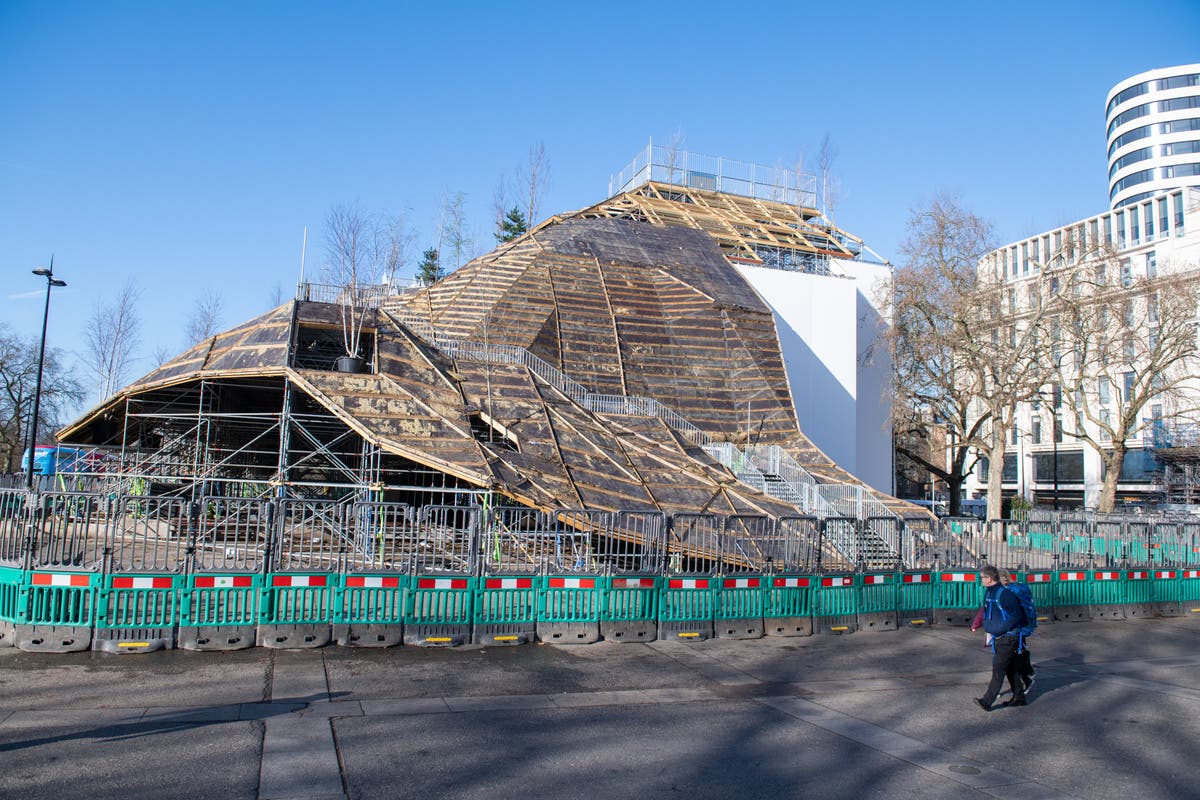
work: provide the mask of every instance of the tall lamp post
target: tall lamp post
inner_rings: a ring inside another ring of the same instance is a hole
[[[53,277],[53,258],[52,256],[50,267],[33,269],[32,274],[47,278],[47,288],[39,353],[33,410],[30,423],[26,485],[27,490],[32,490],[36,449],[38,420],[40,412],[40,398],[44,361],[46,337],[51,290],[55,287],[63,287],[67,285],[65,281]]]

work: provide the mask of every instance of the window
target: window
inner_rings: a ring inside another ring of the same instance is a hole
[[[1132,299],[1128,298],[1122,302],[1122,317],[1125,328],[1133,328],[1135,323],[1134,310],[1134,304]]]
[[[1050,291],[1052,295],[1057,295],[1060,290],[1060,279],[1057,277],[1052,277],[1050,280]]]
[[[1146,254],[1146,266],[1145,264],[1147,278],[1154,279],[1157,274],[1157,270],[1156,255],[1155,251],[1151,251]]]
[[[1100,437],[1101,441],[1111,441],[1111,426],[1110,411],[1106,409],[1102,409],[1099,414],[1100,430]]]
[[[1158,310],[1159,298],[1158,293],[1152,293],[1147,298],[1147,313],[1148,321],[1153,322],[1158,322]]]
[[[1145,237],[1148,242],[1154,240],[1154,225],[1153,202],[1145,203],[1144,209],[1145,231]]]
[[[1056,458],[1055,453],[1039,453],[1034,455],[1034,480],[1040,483],[1050,483],[1056,480],[1056,466],[1057,468],[1057,483],[1082,483],[1084,479],[1083,462],[1083,451],[1059,451]]]
[[[1168,213],[1167,198],[1161,198],[1157,200],[1158,205],[1159,225],[1159,237],[1161,238],[1168,235],[1168,226],[1169,220]],[[1149,255],[1153,256],[1153,252]]]
[[[1014,446],[1018,444],[1019,431],[1018,426],[1014,424],[1011,429],[1010,434],[1010,443]]]
[[[1135,373],[1131,371],[1123,373],[1123,398],[1126,403],[1130,402],[1134,389]]]
[[[1120,260],[1120,273],[1121,285],[1127,288],[1132,285],[1133,279],[1131,260],[1132,259],[1126,258]]]
[[[1151,328],[1151,329],[1148,335],[1149,351],[1152,354],[1156,352],[1159,344],[1159,333],[1157,328]]]
[[[1184,224],[1183,203],[1182,192],[1174,195],[1175,231],[1177,237],[1184,235]]]
[[[1135,359],[1135,350],[1134,337],[1131,335],[1125,335],[1123,342],[1123,349],[1124,357],[1127,362],[1133,362]]]
[[[1041,420],[1040,416],[1033,416],[1031,419],[1031,431],[1030,433],[1031,443],[1036,445],[1041,443]]]
[[[1102,405],[1108,405],[1110,401],[1110,381],[1106,378],[1100,378],[1098,381],[1098,391],[1099,403]]]
[[[1125,249],[1126,243],[1126,239],[1125,216],[1124,212],[1117,212],[1116,217],[1117,243],[1118,249]],[[1115,195],[1122,187],[1119,185],[1126,182],[1129,178],[1121,180],[1113,190],[1112,195]]]
[[[1055,383],[1051,384],[1052,390],[1052,408],[1056,410],[1060,409],[1062,406],[1062,402],[1063,394],[1061,384]]]
[[[1140,234],[1139,211],[1138,207],[1131,207],[1128,211],[1130,230],[1130,238],[1133,245],[1140,244]]]
[[[1094,267],[1094,282],[1099,286],[1105,286],[1107,282],[1107,264],[1101,262]]]
[[[1062,419],[1056,414],[1053,418],[1053,439],[1055,443],[1063,443],[1063,430]]]
[[[1015,289],[1008,289],[1008,306],[1010,314],[1015,314],[1016,310],[1016,293]]]

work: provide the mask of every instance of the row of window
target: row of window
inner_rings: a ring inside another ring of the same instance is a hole
[[[1111,136],[1114,130],[1124,124],[1155,112],[1164,113],[1195,108],[1200,108],[1200,96],[1189,96],[1162,100],[1143,104],[1126,110],[1115,116],[1107,128],[1107,135]]]
[[[1110,179],[1118,171],[1130,165],[1154,157],[1154,146],[1147,146],[1128,153],[1115,161],[1109,171]],[[1160,156],[1165,157],[1176,156],[1196,153],[1200,153],[1200,140],[1190,140],[1163,144],[1160,148]]]
[[[1173,178],[1200,176],[1200,163],[1191,163],[1161,167],[1162,178],[1166,179]]]
[[[1126,132],[1119,136],[1113,141],[1108,150],[1108,157],[1112,157],[1113,153],[1126,145],[1152,135],[1155,131],[1156,125],[1150,124]],[[1163,135],[1200,130],[1200,118],[1189,118],[1157,123],[1157,132]]]
[[[1140,198],[1131,197],[1121,203],[1116,211],[1091,220],[1051,232],[1029,241],[1003,248],[994,253],[996,274],[1012,279],[1038,272],[1043,263],[1054,264],[1062,260],[1071,260],[1076,253],[1082,252],[1085,243],[1115,245],[1120,249],[1167,237],[1173,231],[1177,237],[1185,234],[1183,192],[1177,191],[1169,195],[1148,194],[1139,199],[1151,201],[1143,204],[1131,205]],[[1152,277],[1154,273],[1154,253],[1148,253],[1147,274]]]
[[[1156,178],[1154,167],[1132,173],[1113,184],[1113,188],[1110,192],[1110,199],[1126,188],[1150,181]],[[1196,176],[1200,175],[1200,163],[1191,163],[1158,167],[1160,179],[1167,179]]]
[[[1200,85],[1200,74],[1186,74],[1144,82],[1127,88],[1115,95],[1106,108],[1106,116],[1110,114],[1114,108],[1129,100],[1147,93],[1151,90],[1152,84],[1157,91],[1164,91]]]
[[[1033,468],[1032,481],[1038,483],[1053,483],[1057,475],[1057,483],[1084,483],[1084,450],[1069,450],[1056,453],[1041,453],[1031,454]],[[1164,468],[1163,463],[1151,449],[1138,448],[1129,450],[1125,453],[1119,477],[1119,483],[1153,483],[1158,481]],[[1002,481],[1008,484],[1018,483],[1017,453],[1005,453],[1003,458]],[[988,472],[987,458],[982,458],[978,468],[978,481],[986,484]],[[1107,471],[1105,462],[1101,461],[1101,481]]]

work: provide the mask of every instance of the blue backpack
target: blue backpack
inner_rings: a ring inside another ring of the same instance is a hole
[[[1027,636],[1033,633],[1037,626],[1037,613],[1030,588],[1023,583],[1012,581],[1005,588],[1013,591],[1019,599],[1025,619],[1025,625],[1021,627],[1020,632],[1022,636]]]

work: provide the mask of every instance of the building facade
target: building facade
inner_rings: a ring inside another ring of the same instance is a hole
[[[1134,221],[1131,226],[1136,228],[1138,213],[1146,220],[1146,212],[1138,210],[1148,200],[1177,188],[1200,186],[1200,63],[1147,71],[1131,77],[1117,84],[1109,93],[1106,104],[1106,121],[1110,200],[1112,210],[1133,206]]]
[[[1122,287],[1200,268],[1200,189],[1180,188],[1003,246],[986,255],[980,264],[980,271],[1004,283],[1005,311],[1016,318],[1053,292],[1066,291],[1070,273],[1096,278],[1098,267],[1105,270],[1104,279]],[[1039,398],[1017,405],[1003,463],[1003,490],[1006,497],[1020,496],[1040,506],[1095,507],[1104,477],[1101,454],[1074,434],[1086,423],[1074,408],[1085,400],[1102,420],[1118,413],[1126,387],[1119,381],[1095,381],[1086,398],[1074,398],[1050,381]],[[1160,401],[1143,410],[1143,424],[1126,440],[1129,448],[1117,494],[1117,503],[1157,503],[1169,501],[1167,451],[1191,438],[1189,421],[1176,418],[1175,412],[1183,410]],[[986,490],[988,465],[981,463],[963,487],[967,498],[982,496]],[[1105,438],[1094,424],[1089,431],[1097,441]],[[1146,311],[1139,306],[1138,321],[1144,323]],[[1068,264],[1072,250],[1080,255]]]

